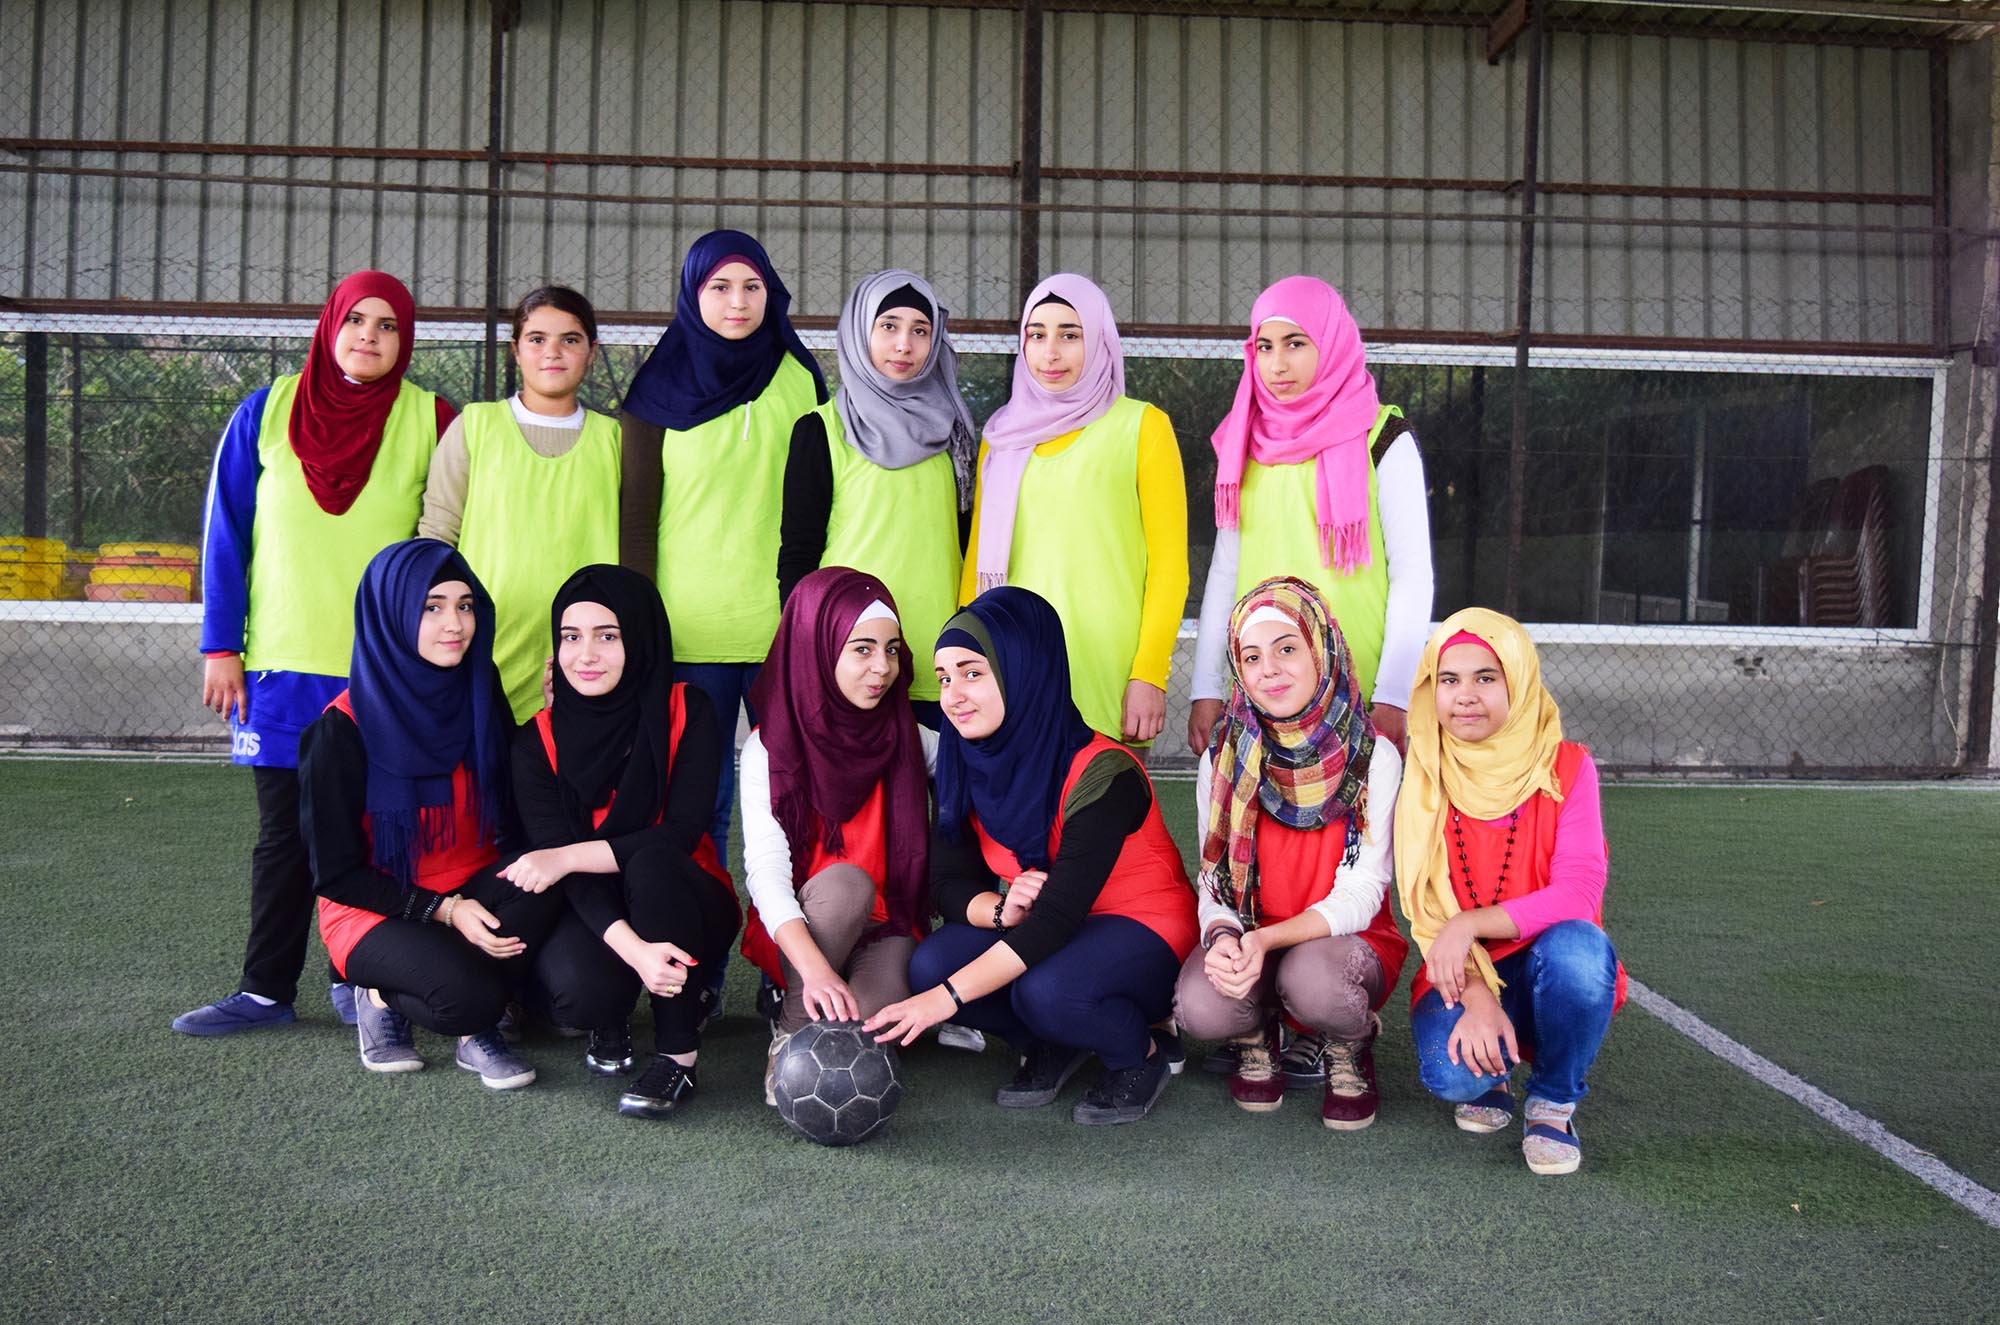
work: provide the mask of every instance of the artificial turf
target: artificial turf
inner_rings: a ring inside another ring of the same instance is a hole
[[[1512,1136],[1466,1137],[1417,1089],[1400,993],[1385,1010],[1382,1118],[1361,1134],[1326,1133],[1307,1095],[1262,1118],[1233,1109],[1217,1080],[1190,1071],[1141,1125],[1078,1129],[1067,1108],[1009,1114],[988,1103],[1009,1062],[922,1045],[904,1058],[907,1099],[885,1135],[851,1151],[822,1150],[791,1137],[759,1098],[763,1029],[750,1015],[749,971],[734,964],[730,1015],[704,1046],[701,1096],[684,1119],[648,1125],[612,1113],[614,1086],[584,1074],[576,1042],[531,1038],[537,1085],[500,1095],[453,1068],[444,1042],[420,1035],[433,1068],[400,1078],[366,1075],[310,976],[297,1027],[202,1042],[168,1032],[172,1015],[231,987],[241,946],[251,809],[248,777],[221,766],[0,760],[0,1050],[5,1052],[0,1317],[34,1320],[1113,1320],[1169,1318],[1363,1320],[1964,1320],[1993,1313],[2000,1233],[1632,1007],[1618,1018],[1579,1120],[1586,1167],[1573,1179],[1533,1179]],[[1864,1110],[1954,1089],[1939,1061],[1977,1056],[1983,1030],[1956,984],[1892,985],[1898,1006],[1865,1023],[1901,1046],[1891,1057],[1840,1050],[1850,982],[1787,973],[1877,971],[1868,915],[1891,918],[1904,964],[1974,961],[1966,880],[1919,894],[1910,839],[1991,832],[1994,800],[1927,793],[1774,792],[1771,807],[1701,800],[1740,793],[1616,788],[1606,795],[1616,871],[1610,925],[1636,975]],[[1930,1100],[1890,1124],[1941,1154],[1992,1155],[1994,1131],[1971,1101]],[[1789,874],[1829,907],[1787,928],[1766,914]],[[1839,841],[1897,840],[1898,880],[1883,881],[1873,855]],[[1893,906],[1885,891],[1957,899],[1953,906]],[[1964,806],[1959,830],[1930,831]]]

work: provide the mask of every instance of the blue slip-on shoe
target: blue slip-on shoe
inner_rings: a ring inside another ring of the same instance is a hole
[[[264,1004],[245,992],[240,992],[183,1014],[172,1021],[172,1030],[192,1036],[219,1036],[291,1023],[297,1019],[290,1003]]]
[[[352,1026],[357,1025],[357,1016],[354,990],[352,985],[344,982],[334,982],[329,984],[329,998],[337,1017],[343,1025]]]

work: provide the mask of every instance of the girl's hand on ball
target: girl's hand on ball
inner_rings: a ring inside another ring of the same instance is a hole
[[[808,1014],[816,1020],[836,1020],[851,1021],[859,1018],[859,1005],[849,986],[829,968],[822,974],[802,977],[803,988],[802,999]]]
[[[877,1043],[894,1042],[905,1047],[911,1045],[929,1028],[950,1018],[957,1009],[956,1003],[940,985],[910,998],[884,1008],[866,1021],[862,1027],[865,1032],[880,1032],[874,1036]]]

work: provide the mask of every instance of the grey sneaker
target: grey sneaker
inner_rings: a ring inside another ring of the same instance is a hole
[[[938,1043],[942,1046],[974,1053],[984,1052],[987,1039],[981,1031],[947,1021],[938,1025],[936,1032]]]
[[[355,1005],[361,1064],[369,1071],[384,1073],[395,1073],[419,1070],[425,1063],[414,1047],[411,1025],[407,1019],[390,1009],[376,1006],[368,990],[356,988]]]
[[[1125,1124],[1142,1120],[1156,1104],[1172,1077],[1165,1054],[1156,1052],[1136,1066],[1110,1072],[1073,1107],[1073,1122],[1088,1126]]]
[[[773,1030],[770,1041],[764,1077],[764,1104],[774,1108],[778,1105],[775,1090],[775,1074],[778,1058],[791,1038],[791,1034]]]
[[[498,1090],[515,1089],[531,1083],[536,1079],[536,1071],[509,1048],[496,1029],[460,1040],[455,1059],[460,1067],[478,1073],[486,1087]]]
[[[1279,1060],[1288,1090],[1319,1089],[1327,1079],[1325,1059],[1325,1042],[1318,1034],[1310,1032],[1292,1032],[1290,1040]]]
[[[1022,1059],[1013,1079],[995,1092],[995,1103],[1004,1108],[1033,1108],[1045,1106],[1056,1099],[1065,1084],[1091,1057],[1087,1051],[1060,1045],[1042,1043],[1034,1046]]]

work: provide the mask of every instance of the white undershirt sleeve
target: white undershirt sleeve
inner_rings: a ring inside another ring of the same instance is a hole
[[[1390,578],[1383,644],[1371,701],[1407,709],[1418,663],[1429,635],[1434,591],[1434,579],[1425,476],[1414,434],[1407,433],[1391,444],[1377,470],[1378,502]]]
[[[1233,609],[1240,558],[1240,529],[1217,529],[1208,575],[1205,582],[1198,621],[1190,699],[1225,699],[1227,694],[1226,650],[1230,615]]]
[[[1328,895],[1310,908],[1320,913],[1334,936],[1355,934],[1367,928],[1378,913],[1393,876],[1392,827],[1396,795],[1400,784],[1401,762],[1392,743],[1378,739],[1371,754],[1366,811],[1368,831],[1363,834],[1355,862],[1342,864],[1336,871]]]
[[[775,935],[780,926],[794,919],[804,919],[793,884],[793,863],[789,841],[775,818],[771,801],[768,756],[758,732],[752,731],[741,749],[738,772],[739,799],[742,812],[743,842],[742,858],[746,889],[767,933]]]

